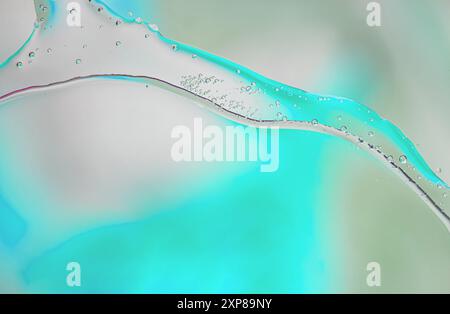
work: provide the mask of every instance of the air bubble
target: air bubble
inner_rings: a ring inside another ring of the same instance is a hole
[[[81,64],[82,60],[80,59],[76,59],[75,62],[77,64]]]
[[[317,125],[318,124],[318,120],[316,119],[314,119],[310,122],[314,125]]]
[[[374,136],[374,132],[373,131],[369,131],[368,133],[369,137],[373,137]]]
[[[160,31],[159,30],[158,26],[155,24],[149,24],[150,29],[156,32]]]
[[[402,164],[406,164],[407,160],[407,157],[405,155],[401,155],[399,158],[399,162]]]
[[[119,45],[120,47],[122,43],[120,42],[122,41],[116,41],[115,45],[118,47]]]
[[[34,53],[33,51],[28,54],[28,55],[30,58],[34,58],[35,56],[35,51]]]
[[[20,69],[21,68],[23,67],[23,63],[20,61],[16,63],[16,67]]]

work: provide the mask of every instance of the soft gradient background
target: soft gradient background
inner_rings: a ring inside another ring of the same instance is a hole
[[[170,162],[170,129],[177,124],[188,124],[197,116],[224,126],[231,123],[202,110],[192,101],[157,87],[145,89],[132,83],[112,81],[86,82],[15,100],[0,110],[0,184],[2,195],[0,210],[0,291],[7,292],[428,292],[450,292],[450,236],[424,203],[388,169],[368,154],[339,139],[309,132],[283,131],[280,140],[280,168],[278,172],[262,174],[256,164],[214,164],[176,165]],[[433,168],[441,167],[443,180],[450,181],[448,136],[450,108],[450,29],[448,1],[382,1],[382,27],[372,28],[366,25],[366,1],[309,1],[205,0],[123,1],[107,1],[122,12],[130,11],[156,23],[164,35],[228,58],[276,80],[314,92],[344,96],[369,106],[399,126],[413,141]],[[22,26],[1,29],[2,54],[28,35],[23,11]],[[82,268],[82,287],[70,288],[65,285],[66,263],[78,261]],[[371,288],[366,285],[366,264],[372,261],[381,263],[382,287]]]

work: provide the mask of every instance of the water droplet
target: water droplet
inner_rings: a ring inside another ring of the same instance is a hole
[[[85,49],[89,46],[87,44],[83,44],[82,48]]]
[[[79,64],[83,61],[80,59],[76,59],[75,62],[77,64]]]
[[[197,57],[197,55],[193,54],[192,57],[192,59],[196,59]]]
[[[122,41],[116,41],[115,45],[118,47],[119,45],[120,47],[122,43],[120,42]]]
[[[374,136],[374,132],[373,131],[369,131],[368,133],[369,137],[373,137]]]
[[[406,164],[407,160],[407,157],[405,155],[401,155],[399,158],[399,162],[403,164]]]
[[[442,171],[442,169],[440,168],[438,168],[436,169],[437,173],[441,173]]]
[[[52,49],[50,48],[48,48],[47,51],[47,53],[50,53],[48,54],[52,53]]]
[[[151,36],[149,34],[145,34],[145,38],[149,38]]]
[[[16,67],[20,69],[21,68],[23,67],[23,63],[20,61],[16,63]]]
[[[387,160],[392,163],[394,160],[392,155],[388,155],[390,156],[387,156]]]
[[[346,132],[347,131],[347,127],[344,125],[345,126],[341,126],[340,130],[343,132]]]
[[[33,51],[28,54],[28,55],[30,58],[34,58],[35,56],[35,51],[34,53]]]
[[[337,120],[340,121],[342,120],[342,116],[340,114],[338,117],[337,115]]]
[[[310,122],[314,125],[317,125],[318,124],[318,120],[316,119],[314,119]]]
[[[241,73],[240,69],[236,69],[236,73],[239,74]]]
[[[178,49],[177,45],[173,44],[172,46],[172,50],[175,51],[179,50]]]
[[[133,12],[129,11],[128,12],[128,16],[131,17],[133,16]]]
[[[159,30],[158,26],[155,24],[149,24],[150,29],[156,32],[160,31]]]
[[[139,24],[142,23],[142,18],[141,17],[137,17],[135,20],[135,22]]]

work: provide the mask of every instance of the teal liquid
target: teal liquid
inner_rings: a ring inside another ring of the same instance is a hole
[[[176,92],[197,96],[211,110],[239,123],[257,126],[278,126],[282,128],[305,129],[332,134],[351,141],[374,154],[396,172],[433,210],[448,226],[449,217],[445,211],[449,205],[441,189],[448,190],[449,186],[432,170],[413,144],[399,128],[367,107],[347,98],[314,94],[267,78],[245,67],[226,59],[165,37],[156,26],[130,12],[124,15],[122,7],[117,2],[99,1],[82,3],[83,18],[88,20],[83,27],[69,28],[65,25],[65,1],[36,1],[38,20],[36,28],[25,44],[12,56],[2,64],[0,99],[4,102],[18,94],[87,78],[111,78],[133,80],[139,82],[158,81],[166,84]],[[32,61],[40,64],[26,65],[27,49],[40,46],[42,52],[47,46],[55,52]],[[142,34],[139,42],[126,43],[127,33]],[[97,38],[110,39],[107,47],[104,42],[97,43]],[[96,36],[90,45],[85,44],[90,36]],[[67,67],[66,71],[51,72],[59,67]],[[66,50],[73,54],[72,59],[61,52]],[[89,49],[95,49],[97,56],[93,57]],[[116,46],[115,50],[111,52],[111,46]],[[125,52],[132,52],[133,58]],[[35,73],[31,79],[26,76]],[[61,42],[68,43],[61,47]]]
[[[26,59],[28,44],[38,45],[42,36],[52,37],[52,28],[43,29],[53,24],[53,29],[61,22],[55,13],[48,16],[19,51],[2,65],[5,70],[23,74],[23,81],[16,81],[18,86],[2,90],[1,96],[10,92],[21,91],[3,99],[6,106],[13,95],[20,95],[22,89],[33,85],[32,92],[49,88],[48,84],[63,84],[66,80],[91,78],[100,79],[109,78],[134,81],[138,84],[147,84],[151,81],[158,80],[175,86],[174,92],[185,91],[198,97],[213,111],[239,123],[266,126],[271,125],[329,133],[352,141],[384,159],[387,165],[396,171],[402,169],[409,178],[415,178],[419,174],[429,181],[417,181],[413,184],[424,189],[437,206],[441,196],[438,186],[448,190],[448,185],[433,172],[408,138],[395,126],[366,107],[349,99],[314,94],[271,80],[228,60],[164,37],[154,26],[150,27],[146,22],[117,13],[109,1],[97,1],[115,18],[130,26],[140,24],[160,46],[167,48],[166,52],[176,59],[184,58],[180,63],[192,65],[197,72],[180,68],[168,70],[178,73],[169,78],[163,73],[141,71],[115,71],[117,64],[107,64],[98,69],[89,64],[89,56],[81,58],[81,63],[75,65],[74,58],[60,59],[68,66],[65,75],[43,76],[30,83],[25,75],[34,71],[32,67],[17,69],[14,62]],[[193,239],[186,239],[185,246],[208,245],[208,236],[215,234],[212,241],[220,242],[221,233],[214,233],[213,230],[223,228],[223,234],[234,232],[233,222],[215,222],[208,227],[208,211],[199,209],[198,196],[194,195],[184,209],[158,215],[155,219],[134,224],[99,229],[77,237],[32,262],[23,274],[29,279],[31,290],[66,291],[65,283],[54,284],[65,275],[64,269],[55,270],[72,254],[84,257],[80,262],[84,265],[92,265],[86,270],[94,280],[86,283],[81,291],[87,292],[104,291],[97,283],[107,281],[111,273],[119,274],[109,285],[110,291],[117,292],[125,288],[129,291],[166,291],[195,292],[203,287],[192,287],[195,278],[182,278],[196,266],[202,283],[209,282],[210,287],[202,289],[210,292],[227,291],[253,292],[257,291],[300,292],[311,292],[322,289],[321,280],[313,277],[323,273],[323,269],[317,269],[308,276],[308,267],[297,268],[298,282],[286,288],[289,272],[283,273],[283,268],[292,270],[296,260],[304,260],[311,256],[320,255],[320,243],[313,226],[314,198],[302,200],[304,206],[301,212],[295,213],[298,208],[284,204],[283,208],[296,218],[297,224],[286,231],[294,236],[292,240],[268,257],[261,243],[261,250],[248,259],[250,265],[235,265],[241,263],[230,253],[230,260],[220,261],[221,254],[210,256],[211,272],[220,278],[208,275],[208,264],[195,265],[196,260],[186,255],[173,253],[186,234],[194,234]],[[120,257],[129,262],[119,249],[112,259],[116,262],[108,264],[111,258],[108,252],[99,252],[95,255],[80,253],[94,240],[92,252],[103,243],[114,243],[134,232],[131,238],[137,241],[135,250],[131,249],[130,255],[141,257],[134,272],[121,268]],[[266,270],[264,266],[253,268],[257,261],[267,257],[277,268],[267,283],[239,284],[239,278],[247,274],[252,274],[259,279]],[[165,230],[176,227],[180,214],[185,220],[205,220],[200,230],[189,229],[184,233],[166,234]],[[243,210],[252,207],[244,202],[240,207],[223,194],[222,199],[205,200],[209,207],[217,207],[221,204]],[[299,147],[315,148],[313,140],[293,142],[297,137],[292,136],[289,146],[292,159],[303,151]],[[286,256],[298,243],[295,237],[304,238],[313,233],[311,241],[302,242],[302,247],[291,260],[280,262],[276,256]],[[275,179],[264,181],[265,185],[296,181],[291,174],[282,173]],[[311,157],[298,159],[305,175],[308,166],[322,162]],[[239,239],[230,238],[218,250],[231,250],[239,247]],[[156,278],[159,273],[178,268],[169,282]],[[244,218],[237,228],[239,233],[244,233],[252,219]],[[269,235],[276,240],[278,228],[268,228]],[[53,42],[52,48],[57,61],[57,52],[62,44]],[[155,240],[161,233],[169,238],[161,243]],[[276,219],[277,215],[268,213],[267,224]],[[52,12],[57,12],[59,3],[51,1]],[[132,59],[117,59],[119,63],[133,63]],[[261,202],[269,203],[274,199],[266,195]],[[210,86],[217,79],[219,93]],[[307,189],[308,183],[297,182],[302,189]],[[131,49],[131,45],[124,41],[122,47]],[[154,249],[161,246],[168,248],[162,252]],[[18,230],[24,227],[18,218],[17,222]],[[232,100],[220,98],[230,93]],[[262,206],[262,212],[268,212],[271,208]],[[33,62],[38,65],[40,60],[38,55]],[[182,266],[173,263],[177,260],[182,260]],[[39,287],[40,280],[49,280]],[[222,267],[222,273],[213,267]],[[227,86],[220,86],[223,82],[231,84]],[[147,272],[148,277],[138,278]],[[167,258],[156,259],[161,254]],[[21,238],[20,232],[13,236]],[[230,279],[225,278],[228,274],[232,274]],[[259,246],[256,240],[252,245]],[[221,213],[228,213],[224,208]],[[47,267],[54,263],[55,267]]]

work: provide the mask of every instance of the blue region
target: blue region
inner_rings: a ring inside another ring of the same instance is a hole
[[[15,247],[20,240],[22,239],[26,232],[26,223],[22,217],[14,211],[4,198],[0,195],[0,241],[8,247],[11,248]]]

